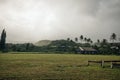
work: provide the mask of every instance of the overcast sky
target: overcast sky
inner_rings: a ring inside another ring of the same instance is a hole
[[[7,33],[7,42],[35,42],[41,40],[48,40],[65,39],[69,37],[73,39],[75,38],[73,37],[80,37],[78,36],[83,35],[86,37],[90,38],[95,41],[97,39],[102,39],[104,38],[109,39],[109,38],[112,33],[116,33],[119,38],[120,36],[120,0],[0,0],[0,33],[1,33],[3,28],[5,28]]]

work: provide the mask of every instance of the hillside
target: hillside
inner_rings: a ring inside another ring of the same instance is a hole
[[[50,44],[51,44],[52,41],[48,40],[42,40],[37,42],[33,45],[38,46],[46,46]]]

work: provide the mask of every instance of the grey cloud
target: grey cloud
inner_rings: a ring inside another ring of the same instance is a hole
[[[86,36],[87,37],[91,37],[94,41],[99,38],[101,38],[99,39],[105,38],[109,39],[110,34],[114,32],[120,37],[120,31],[119,33],[120,25],[119,23],[120,19],[120,1],[118,0],[0,0],[0,33],[4,27],[6,28],[7,32],[7,42],[22,41],[34,42],[43,39],[61,39],[69,37],[73,38],[75,37],[79,37],[81,34]]]

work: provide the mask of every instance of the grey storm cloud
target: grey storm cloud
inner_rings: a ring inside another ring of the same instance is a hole
[[[81,35],[92,38],[95,42],[96,39],[101,39],[105,38],[109,39],[109,38],[112,33],[116,33],[119,38],[120,36],[120,0],[0,0],[0,32],[2,32],[2,29],[5,28],[7,32],[7,42],[35,42],[39,40],[46,39],[52,40],[59,39],[65,39],[69,37],[73,39],[75,38],[73,37],[78,37]]]

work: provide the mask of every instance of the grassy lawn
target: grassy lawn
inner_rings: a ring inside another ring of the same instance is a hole
[[[87,55],[69,54],[19,54],[14,54],[9,53],[5,54],[0,54],[0,80],[119,80],[120,78],[120,68],[116,68],[112,69],[110,68],[109,64],[106,64],[105,68],[103,68],[99,65],[101,64],[93,64],[89,66],[85,66],[87,65],[87,60],[120,60],[120,56],[116,56],[112,55],[109,56],[105,55]]]

